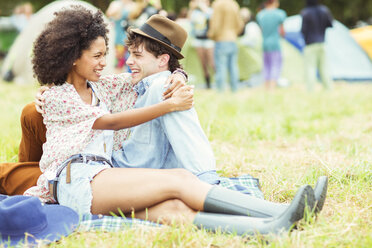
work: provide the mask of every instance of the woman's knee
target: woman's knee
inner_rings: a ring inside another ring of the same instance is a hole
[[[168,200],[164,202],[161,204],[162,212],[158,212],[155,219],[161,223],[165,224],[180,223],[178,224],[185,223],[192,223],[193,220],[196,214],[194,210],[193,210],[182,201],[177,199],[171,199],[173,200]]]
[[[182,201],[178,199],[170,199],[172,200],[167,200],[165,203],[164,201],[165,207],[169,213],[178,214],[185,213],[185,212],[187,213],[193,210],[189,207]]]
[[[34,102],[31,102],[24,106],[23,110],[22,108],[21,119],[21,123],[23,119],[28,121],[34,118],[40,116],[38,115],[42,115],[41,114],[37,112],[35,106]]]
[[[181,168],[176,168],[178,169],[173,169],[171,170],[175,177],[179,180],[183,182],[187,181],[192,180],[192,181],[197,179],[197,177],[189,171],[185,169]]]

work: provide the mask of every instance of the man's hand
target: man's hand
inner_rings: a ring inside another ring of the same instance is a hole
[[[43,108],[44,104],[44,98],[42,94],[50,88],[47,86],[43,86],[39,88],[35,96],[35,105],[37,112],[41,113],[42,115],[44,112]]]

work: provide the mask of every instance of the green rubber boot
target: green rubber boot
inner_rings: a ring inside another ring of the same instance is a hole
[[[322,209],[324,205],[327,193],[328,185],[328,177],[326,176],[322,176],[320,177],[319,177],[314,188],[315,205],[314,206],[314,207],[310,209],[313,210],[315,214],[318,214]],[[277,205],[272,205],[273,207],[270,211],[272,215],[273,216],[277,216],[284,212],[289,205],[290,204],[281,204],[273,203]],[[311,206],[308,202],[308,206],[310,207]]]
[[[263,218],[279,216],[287,209],[289,205],[285,204],[275,203],[240,193],[240,192],[229,190],[221,187],[215,186],[208,193],[204,205],[204,212],[221,213],[226,214],[239,215],[243,215],[255,217],[261,217]],[[314,206],[315,202],[313,190],[309,191],[305,191],[306,204],[312,209]],[[296,195],[301,194],[305,186],[303,186],[297,193]],[[299,216],[300,220],[303,216]]]
[[[221,231],[229,233],[235,233],[239,235],[267,234],[272,233],[277,234],[288,230],[299,220],[303,217],[304,212],[307,201],[307,197],[314,194],[313,189],[308,185],[300,188],[297,193],[292,202],[280,216],[268,218],[254,217],[232,215],[211,213],[199,212],[194,219],[194,224],[200,228],[204,228],[211,231],[216,231],[220,229]]]

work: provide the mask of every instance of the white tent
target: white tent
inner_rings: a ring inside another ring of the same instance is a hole
[[[2,78],[10,69],[15,76],[14,81],[18,83],[25,84],[33,83],[37,80],[33,76],[31,60],[32,49],[34,41],[41,32],[46,24],[54,18],[54,13],[64,7],[71,5],[81,5],[88,9],[96,12],[97,8],[87,2],[68,0],[58,0],[60,1],[55,1],[49,4],[34,14],[26,28],[19,34],[10,49],[3,63],[1,74]],[[107,65],[103,73],[106,74],[113,73],[114,71],[115,56],[114,51],[114,32],[112,26],[108,25],[109,31],[109,53],[107,56]],[[106,18],[106,21],[109,25],[109,22]]]

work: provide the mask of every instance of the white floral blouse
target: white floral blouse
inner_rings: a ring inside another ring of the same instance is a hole
[[[55,202],[48,188],[48,180],[54,179],[58,168],[60,164],[71,156],[82,152],[89,143],[103,131],[101,130],[94,130],[92,127],[96,119],[108,113],[98,106],[94,106],[84,103],[75,89],[73,85],[66,83],[60,86],[55,86],[44,93],[45,101],[43,119],[47,129],[46,136],[46,141],[43,146],[43,154],[40,163],[40,167],[42,174],[38,180],[37,185],[27,190],[25,194],[39,197],[44,202]],[[97,90],[96,94],[99,99],[104,102],[111,113],[120,112],[132,108],[137,97],[132,87],[130,74],[124,72],[123,74],[104,76],[97,82],[93,84]],[[118,150],[121,146],[121,143],[128,137],[129,129],[114,132],[114,150]]]

